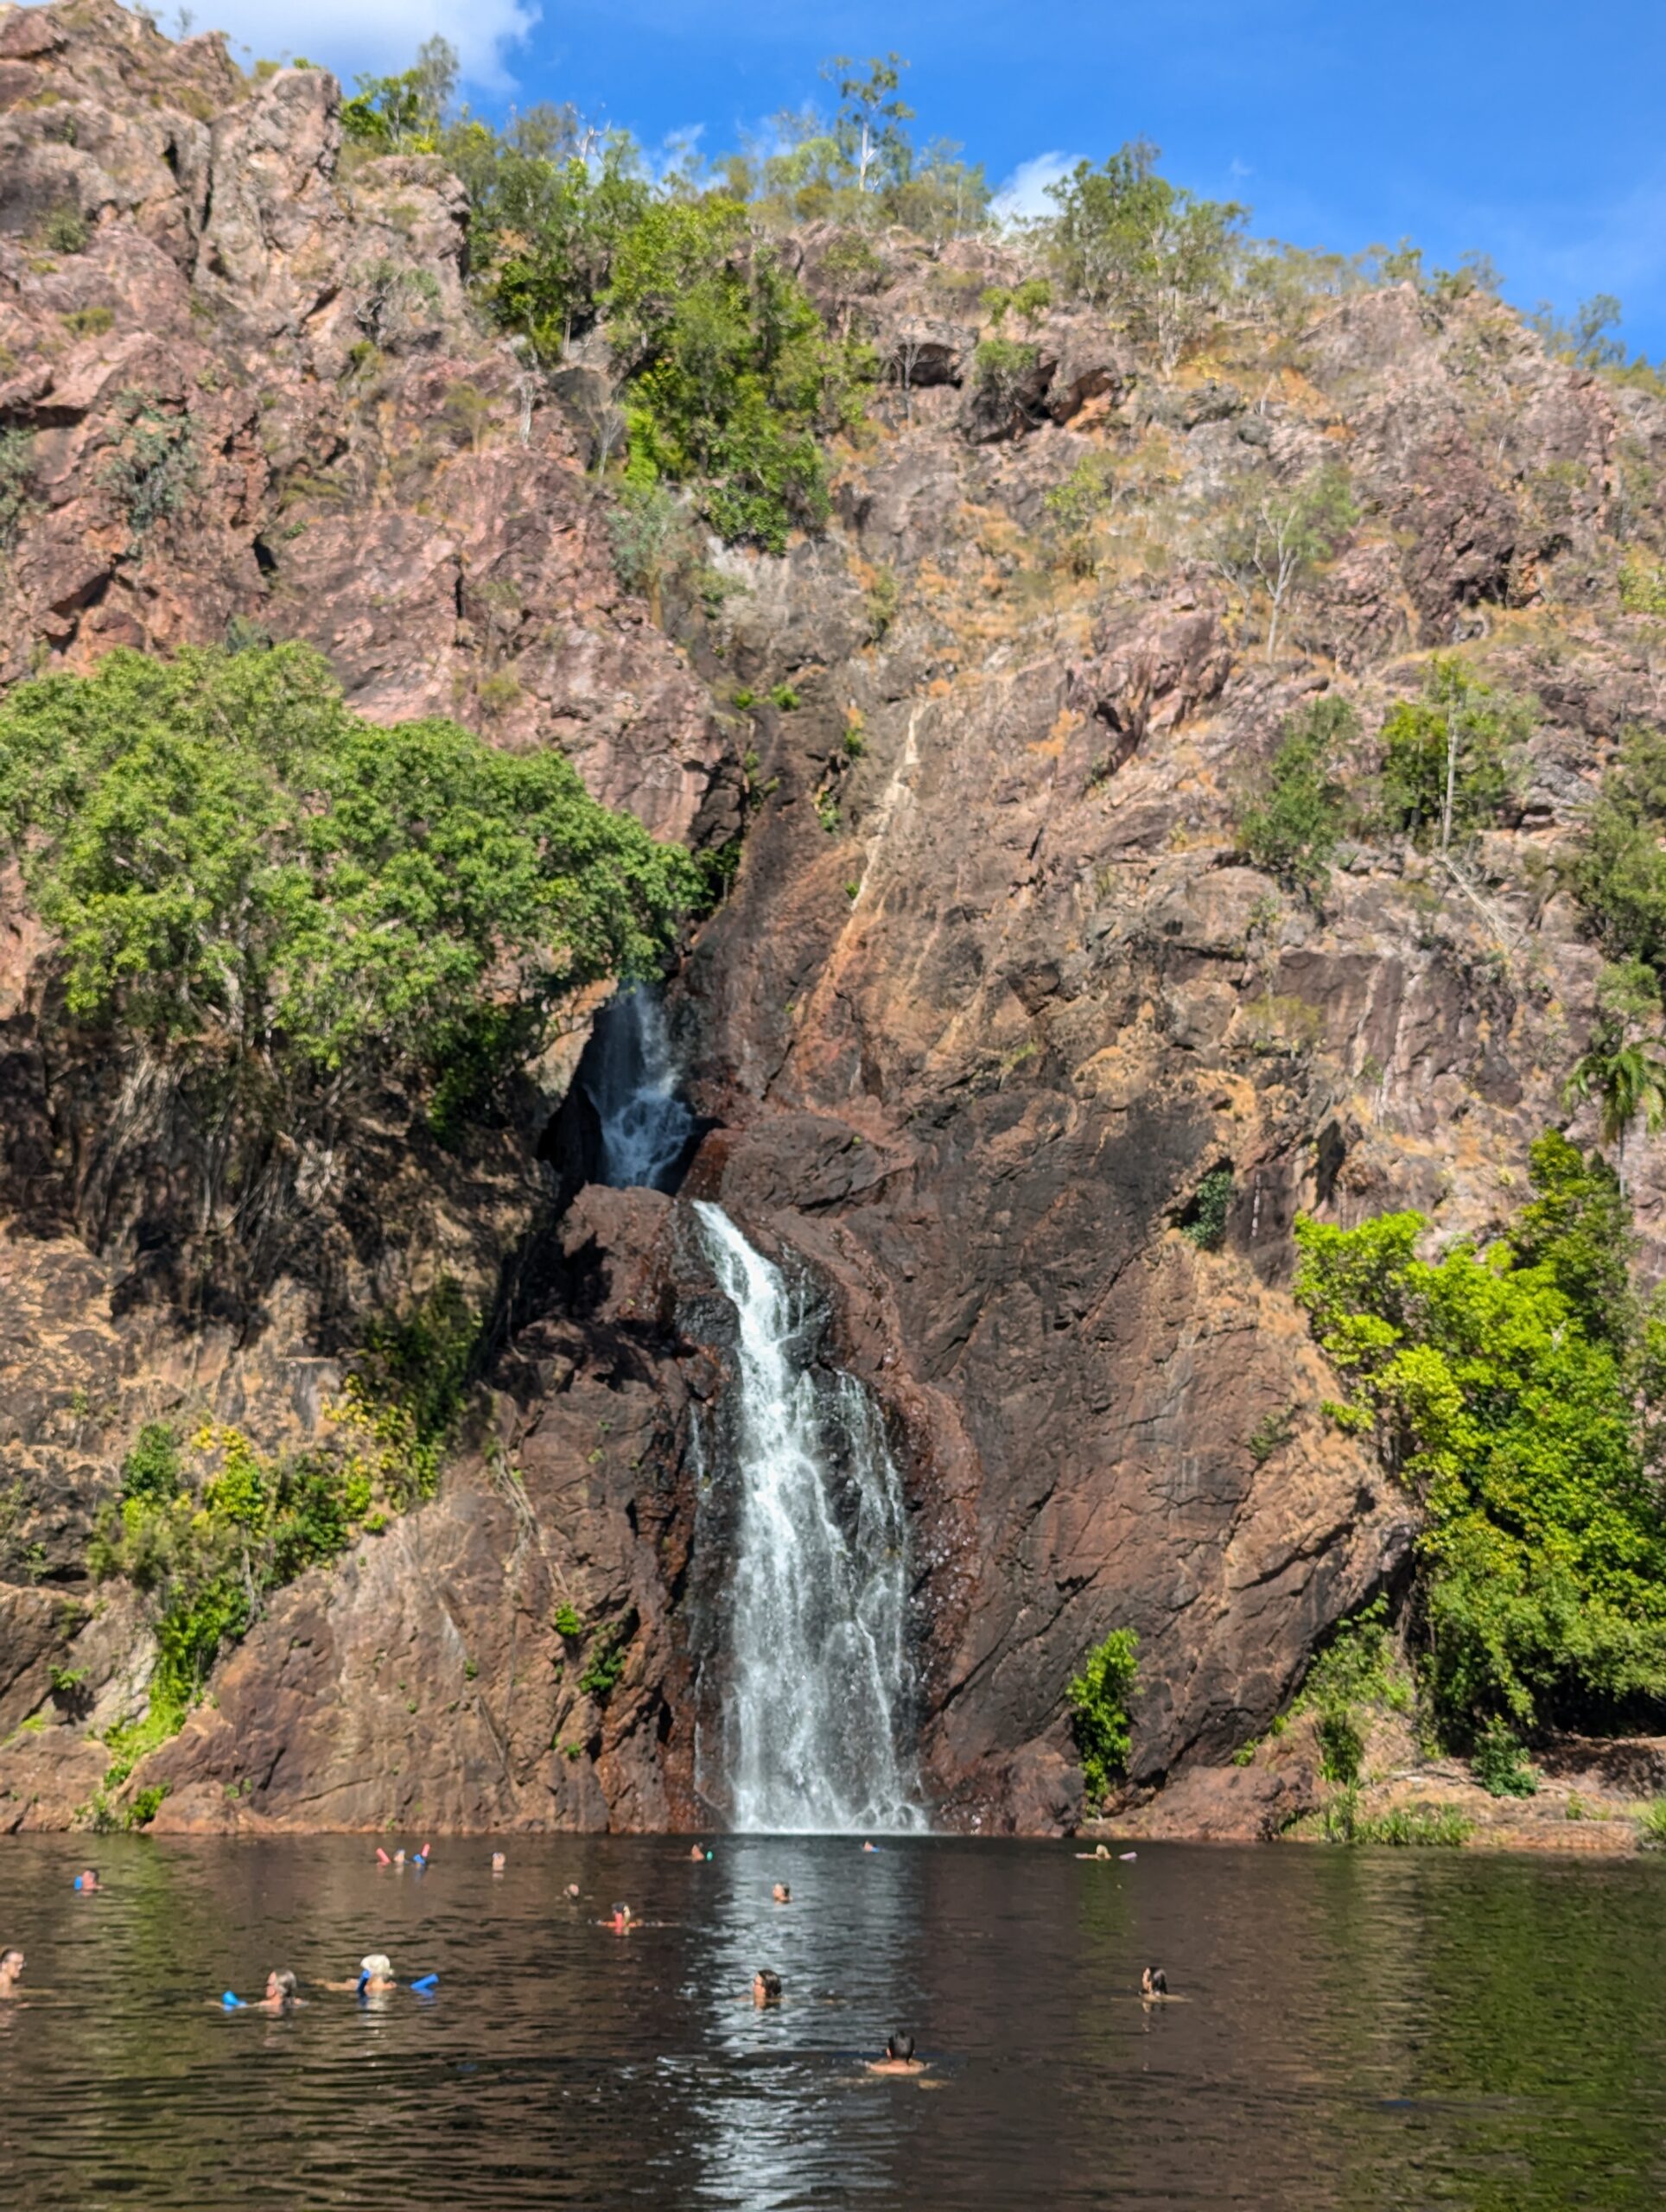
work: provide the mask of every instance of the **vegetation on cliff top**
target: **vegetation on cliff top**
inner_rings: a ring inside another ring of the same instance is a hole
[[[1552,1132],[1532,1148],[1533,1194],[1501,1240],[1484,1251],[1462,1240],[1434,1261],[1416,1256],[1428,1222],[1415,1212],[1384,1216],[1348,1230],[1303,1219],[1295,1293],[1346,1388],[1334,1417],[1374,1442],[1386,1467],[1415,1501],[1421,1516],[1411,1611],[1411,1640],[1435,1724],[1447,1740],[1468,1747],[1493,1723],[1612,1727],[1666,1704],[1666,1517],[1661,1500],[1661,1408],[1666,1402],[1666,1334],[1630,1289],[1631,1215],[1611,1170]]]
[[[987,180],[951,141],[915,142],[898,54],[823,65],[837,101],[830,114],[810,104],[773,118],[770,141],[706,159],[690,138],[655,169],[626,132],[591,124],[570,106],[538,105],[499,129],[455,105],[458,57],[436,37],[405,73],[360,79],[342,119],[359,157],[428,151],[448,161],[469,194],[471,289],[483,310],[547,367],[598,324],[607,333],[623,404],[597,416],[599,460],[638,489],[658,481],[690,486],[695,509],[722,537],[781,551],[792,526],[817,527],[829,514],[826,438],[855,425],[879,364],[862,337],[862,299],[887,282],[886,258],[871,241],[893,228],[921,238],[932,251],[995,228]],[[976,374],[997,397],[1035,367],[1038,346],[1002,334],[1008,310],[1031,326],[1058,300],[1087,305],[1168,375],[1226,314],[1282,328],[1316,297],[1406,282],[1442,302],[1497,287],[1497,273],[1478,254],[1453,270],[1428,270],[1408,242],[1349,257],[1251,241],[1243,206],[1197,197],[1159,173],[1157,147],[1136,138],[1097,166],[1084,161],[1049,188],[1053,213],[1019,226],[1040,267],[1014,287],[972,283],[981,328]],[[1267,653],[1275,651],[1284,603],[1303,572],[1332,550],[1354,514],[1346,480],[1332,467],[1295,486],[1269,482],[1223,542],[1223,561],[1270,594]],[[1618,309],[1603,301],[1583,311],[1576,332],[1544,323],[1545,344],[1584,361]],[[814,251],[819,310],[781,248],[785,235],[812,225],[827,226]],[[1612,340],[1595,365],[1615,368]]]

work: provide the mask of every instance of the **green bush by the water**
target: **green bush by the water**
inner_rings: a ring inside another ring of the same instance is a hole
[[[124,1462],[121,1497],[100,1510],[88,1548],[87,1568],[99,1583],[120,1577],[151,1600],[158,1650],[145,1715],[108,1732],[105,1791],[120,1786],[143,1756],[177,1732],[222,1649],[246,1635],[269,1595],[314,1566],[339,1555],[367,1528],[431,1495],[460,1417],[480,1325],[452,1285],[443,1282],[407,1316],[373,1326],[341,1399],[330,1410],[336,1434],[328,1447],[269,1459],[238,1428],[206,1423],[187,1440],[168,1423],[146,1424]]]
[[[1084,1777],[1085,1799],[1091,1810],[1103,1802],[1113,1782],[1124,1772],[1132,1739],[1128,1705],[1136,1681],[1138,1638],[1134,1630],[1113,1630],[1089,1656],[1081,1673],[1071,1680],[1065,1691]]]
[[[1345,1400],[1331,1410],[1343,1426],[1369,1438],[1420,1510],[1412,1637],[1435,1719],[1447,1740],[1467,1746],[1492,1722],[1612,1726],[1656,1713],[1666,1696],[1666,1528],[1656,1474],[1658,1325],[1644,1322],[1625,1281],[1631,1224],[1611,1170],[1552,1133],[1532,1148],[1533,1196],[1501,1242],[1483,1252],[1460,1241],[1435,1260],[1416,1256],[1428,1224],[1415,1212],[1382,1217],[1348,1231],[1303,1218],[1295,1293],[1345,1384]]]
[[[1310,1831],[1329,1842],[1351,1846],[1383,1845],[1396,1847],[1458,1847],[1466,1843],[1474,1826],[1456,1807],[1418,1805],[1393,1808],[1380,1815],[1366,1815],[1359,1810],[1358,1789],[1351,1785],[1339,1793],[1313,1820]]]

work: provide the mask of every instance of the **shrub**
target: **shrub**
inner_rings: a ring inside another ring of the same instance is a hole
[[[149,1786],[135,1793],[125,1812],[124,1825],[129,1830],[137,1831],[148,1827],[154,1820],[172,1786],[165,1783]]]
[[[611,1694],[623,1674],[627,1659],[623,1637],[616,1632],[598,1636],[577,1685],[582,1694],[602,1700]]]
[[[1612,961],[1640,960],[1658,970],[1666,968],[1666,853],[1661,849],[1660,831],[1666,820],[1666,737],[1649,729],[1633,728],[1624,735],[1616,758],[1605,774],[1598,798],[1576,840],[1566,877],[1592,931]]]
[[[1618,588],[1622,607],[1625,612],[1658,617],[1666,616],[1666,567],[1640,547],[1629,548],[1618,571]]]
[[[91,234],[86,220],[76,207],[67,205],[54,210],[48,217],[42,231],[43,242],[49,251],[69,255],[79,254],[87,246]]]
[[[1436,1721],[1447,1738],[1469,1743],[1492,1720],[1610,1726],[1666,1700],[1666,1522],[1645,1453],[1655,1421],[1641,1338],[1621,1344],[1590,1324],[1588,1300],[1603,1274],[1593,1240],[1618,1221],[1629,1237],[1629,1211],[1617,1205],[1612,1173],[1553,1134],[1533,1147],[1534,1200],[1519,1223],[1519,1236],[1480,1251],[1461,1240],[1434,1262],[1415,1256],[1428,1224],[1414,1212],[1378,1217],[1348,1231],[1302,1218],[1294,1293],[1342,1380],[1346,1396],[1331,1410],[1344,1427],[1372,1438],[1386,1467],[1415,1502],[1421,1522],[1414,1600],[1418,1645]]]
[[[115,319],[113,309],[103,304],[67,312],[62,320],[70,335],[77,339],[104,334],[112,327]]]
[[[269,1593],[347,1548],[362,1531],[432,1494],[461,1410],[479,1325],[452,1284],[443,1282],[406,1316],[372,1325],[340,1402],[329,1409],[338,1433],[331,1449],[267,1460],[237,1428],[207,1425],[189,1442],[195,1471],[188,1480],[178,1434],[162,1424],[147,1424],[124,1461],[122,1499],[101,1510],[88,1548],[88,1569],[99,1582],[121,1577],[154,1600],[157,1652],[146,1713],[138,1722],[108,1732],[105,1791],[118,1788],[143,1757],[177,1732],[224,1648],[247,1634]]]
[[[0,429],[0,553],[7,552],[15,545],[30,505],[29,492],[34,467],[34,444],[32,433],[16,428]]]
[[[720,194],[698,203],[659,203],[648,207],[620,240],[605,297],[616,354],[631,365],[626,400],[632,481],[692,480],[701,512],[726,542],[747,540],[779,554],[794,524],[819,529],[831,512],[826,469],[816,431],[855,418],[856,387],[873,376],[872,359],[851,346],[834,346],[825,336],[812,302],[772,249],[748,237],[745,210]]]
[[[1134,1630],[1114,1630],[1089,1656],[1082,1672],[1070,1681],[1065,1693],[1083,1773],[1085,1801],[1091,1810],[1103,1803],[1115,1779],[1123,1774],[1131,1745],[1131,1727],[1128,1705],[1136,1683],[1138,1638]]]
[[[172,415],[159,408],[147,394],[130,391],[121,395],[118,412],[124,429],[100,480],[116,494],[130,531],[129,558],[141,559],[149,537],[157,524],[180,512],[198,486],[199,466],[194,432],[188,415]]]
[[[1635,1818],[1638,1849],[1648,1852],[1666,1851],[1666,1798],[1656,1798]]]
[[[569,1640],[579,1638],[585,1633],[585,1624],[574,1606],[569,1602],[564,1602],[556,1609],[553,1618],[553,1624],[557,1633],[563,1637]]]
[[[1238,838],[1251,862],[1290,891],[1313,897],[1322,893],[1348,811],[1347,792],[1339,775],[1342,756],[1358,737],[1358,718],[1352,706],[1338,697],[1318,699],[1286,723],[1284,735],[1270,763],[1260,800],[1243,815]]]
[[[1523,1758],[1519,1740],[1507,1721],[1496,1718],[1486,1723],[1478,1733],[1471,1756],[1471,1767],[1476,1779],[1489,1794],[1496,1797],[1526,1797],[1536,1794],[1537,1779]]]
[[[1180,1222],[1180,1233],[1201,1250],[1216,1250],[1224,1239],[1234,1189],[1234,1176],[1230,1165],[1222,1164],[1209,1170],[1201,1179]]]
[[[1451,657],[1436,657],[1431,664],[1421,700],[1396,703],[1382,726],[1384,753],[1380,785],[1380,807],[1388,827],[1408,834],[1421,846],[1437,844],[1442,850],[1496,821],[1515,787],[1517,751],[1531,730],[1536,711],[1532,703],[1497,694]]]

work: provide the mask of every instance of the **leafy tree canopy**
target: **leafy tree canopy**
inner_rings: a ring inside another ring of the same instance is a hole
[[[1387,823],[1423,845],[1459,842],[1496,821],[1514,788],[1518,748],[1530,733],[1536,716],[1535,704],[1494,690],[1453,656],[1436,656],[1431,663],[1421,699],[1397,702],[1384,721],[1381,805]]]
[[[1533,1148],[1534,1196],[1503,1241],[1485,1252],[1462,1242],[1433,1262],[1416,1256],[1428,1223],[1415,1212],[1382,1217],[1349,1230],[1302,1219],[1295,1293],[1346,1388],[1336,1417],[1375,1440],[1387,1466],[1417,1502],[1421,1517],[1415,1615],[1429,1693],[1444,1732],[1464,1743],[1491,1719],[1609,1725],[1666,1700],[1666,1523],[1652,1464],[1652,1330],[1642,1327],[1624,1278],[1631,1220],[1612,1173],[1552,1133]]]
[[[308,1098],[334,1101],[387,1075],[436,1084],[455,1057],[486,1049],[499,1072],[536,1046],[555,1013],[575,989],[607,974],[640,975],[656,962],[695,886],[688,859],[594,802],[558,753],[508,756],[443,720],[378,728],[351,713],[321,656],[294,645],[232,654],[188,649],[169,663],[118,650],[87,677],[60,675],[18,686],[0,706],[0,831],[20,857],[29,896],[61,945],[69,1014],[137,1034],[162,1056],[212,1060],[284,1118]]]

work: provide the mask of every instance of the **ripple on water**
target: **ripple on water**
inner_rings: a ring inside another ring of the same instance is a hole
[[[509,1873],[494,1881],[484,1842],[442,1842],[427,1874],[381,1872],[356,1838],[236,1844],[100,1841],[105,1891],[81,1900],[68,1887],[86,1847],[28,1838],[0,1843],[0,1941],[25,1943],[32,1999],[0,2009],[0,2202],[38,2208],[279,2206],[688,2208],[1235,2206],[1345,2212],[1428,2204],[1500,2212],[1655,2207],[1666,2198],[1666,1869],[1438,1854],[1146,1848],[1133,1865],[1076,1862],[1066,1847],[905,1840],[867,1858],[847,1839],[742,1837],[696,1866],[667,1840],[511,1840]],[[343,1979],[367,1948],[387,1948],[402,1975],[441,1971],[436,2002],[400,1995],[369,2007],[323,1993],[291,2018],[222,2013],[208,2001],[229,1984],[253,1995],[269,1964]],[[912,2028],[935,2062],[925,2082],[873,2078],[860,2065],[893,2025]],[[1148,2012],[1135,1993],[1142,1964],[1160,1962],[1189,2002]],[[757,1966],[782,1973],[787,2002],[760,2014],[746,1999]],[[617,1896],[655,1923],[621,1940],[595,1923]]]

